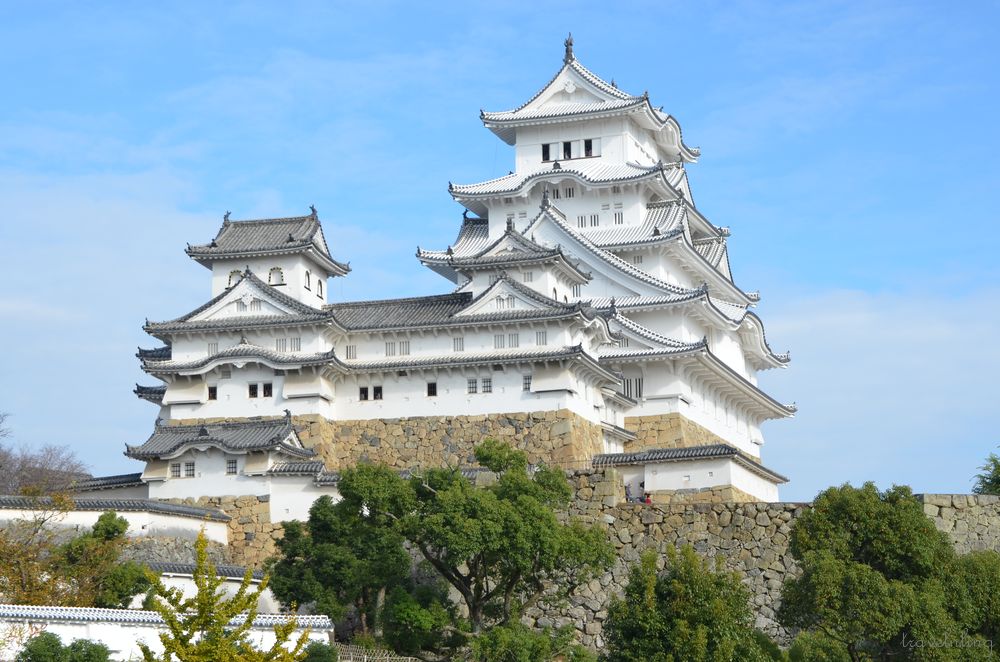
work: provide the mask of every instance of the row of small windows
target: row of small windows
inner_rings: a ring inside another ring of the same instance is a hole
[[[410,340],[403,340],[401,341],[389,341],[385,342],[385,356],[389,357],[397,355],[397,347],[399,356],[410,355]],[[356,346],[354,346],[354,356],[356,359]]]
[[[582,228],[591,227],[599,227],[601,224],[601,214],[582,214],[578,216],[578,227]],[[613,213],[613,221],[615,225],[620,225],[624,224],[624,214],[621,203],[614,203],[615,210]],[[610,211],[610,205],[605,203],[602,207],[602,211]]]
[[[617,195],[622,194],[623,190],[622,186],[614,184],[611,188],[611,193]],[[566,198],[570,198],[575,196],[575,189],[571,187],[564,190]],[[503,197],[503,205],[514,205],[514,197]],[[554,188],[550,190],[550,196],[557,199],[562,195]],[[522,219],[527,217],[527,212],[521,211],[517,216]],[[513,220],[514,216],[513,213],[507,213],[507,220]],[[581,189],[581,195],[585,194],[585,189]],[[615,208],[620,208],[622,204],[618,203]]]
[[[582,140],[566,141],[542,144],[542,161],[547,162],[561,159],[566,160],[570,159],[596,157],[601,155],[601,142],[600,137]]]
[[[487,377],[485,378],[467,378],[467,393],[472,394],[481,393],[488,394],[493,392],[492,378]],[[370,386],[372,387],[365,386],[359,387],[359,401],[369,401],[369,394],[372,400],[382,400],[384,392],[382,385]],[[429,398],[438,396],[438,386],[437,382],[428,382],[426,385],[426,394]],[[522,375],[522,391],[526,392],[530,392],[532,383],[532,375]]]
[[[408,356],[411,352],[410,340],[385,341],[385,356],[389,357],[396,356]],[[516,348],[520,346],[520,333],[510,333],[508,334],[495,334],[494,339],[494,348]],[[358,349],[356,343],[344,347],[346,360],[356,360],[358,356]],[[453,337],[453,352],[465,352],[464,336]],[[535,331],[535,343],[538,347],[547,345],[547,331]],[[291,351],[300,351],[301,345],[301,338],[289,338]],[[286,351],[284,341],[287,339],[276,339],[277,351]],[[572,287],[574,296],[580,296],[580,286],[576,285]]]
[[[286,338],[275,338],[275,351],[280,352],[301,352],[301,337],[290,337]],[[209,356],[213,356],[219,352],[219,344],[217,341],[207,342],[207,352]]]
[[[273,397],[273,382],[265,382],[263,383],[252,383],[248,384],[247,396],[252,399],[261,397],[266,398]],[[208,385],[208,401],[214,401],[218,400],[218,385]]]
[[[183,469],[183,477],[188,478],[193,478],[196,474],[196,465],[194,461],[189,461],[182,463],[171,463],[170,468],[170,478],[181,478]],[[226,464],[226,475],[236,475],[238,471],[237,459],[227,459]]]

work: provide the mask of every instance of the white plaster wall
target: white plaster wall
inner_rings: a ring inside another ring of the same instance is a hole
[[[335,485],[325,486],[316,486],[311,477],[301,476],[271,476],[270,481],[270,514],[272,522],[277,522],[294,520],[307,521],[309,516],[309,509],[318,498],[325,495],[330,496],[335,502],[341,499],[339,491]]]
[[[328,276],[324,269],[304,256],[278,256],[215,261],[212,266],[212,297],[217,296],[229,288],[229,278],[232,271],[242,272],[248,268],[261,280],[267,283],[270,269],[274,267],[282,268],[285,281],[285,285],[277,287],[281,292],[307,305],[318,308],[327,303],[328,284],[327,280]],[[311,286],[308,290],[305,285],[305,271],[311,272]],[[323,280],[323,297],[319,296],[316,284],[317,280]]]
[[[114,511],[129,523],[127,537],[168,536],[195,539],[200,531],[204,529],[206,537],[211,541],[228,545],[227,522],[170,514],[152,513],[141,511]],[[74,510],[54,515],[50,522],[52,526],[76,529],[82,533],[90,530],[104,511]],[[30,521],[38,517],[49,515],[49,511],[41,511],[17,509],[0,509],[0,524],[5,524],[15,520]]]
[[[186,598],[194,597],[197,593],[197,587],[194,582],[191,574],[177,573],[160,573],[161,582],[167,587],[180,589]],[[281,605],[268,587],[261,592],[257,604],[259,614],[281,613]],[[231,597],[237,593],[242,583],[242,578],[226,577],[220,588],[224,595]],[[145,594],[141,594],[134,597],[128,609],[141,609],[145,598]],[[251,590],[255,590],[260,586],[261,580],[252,578],[251,585]]]
[[[690,489],[701,489],[731,484],[731,470],[733,463],[728,457],[719,459],[683,461],[674,462],[652,463],[645,465],[644,479],[647,491]]]
[[[171,478],[168,471],[166,480],[148,482],[150,497],[156,499],[166,499],[205,496],[248,495],[262,493],[260,489],[266,490],[266,486],[254,477],[243,475],[247,455],[228,454],[214,448],[203,450],[191,449],[174,458],[168,459],[168,464],[181,463],[182,478]],[[237,475],[226,475],[226,463],[227,459],[237,459]],[[195,476],[190,478],[183,475],[185,462],[195,462]]]
[[[777,485],[740,465],[733,463],[731,470],[731,480],[733,486],[764,501],[771,502],[775,502],[779,500],[779,489]]]

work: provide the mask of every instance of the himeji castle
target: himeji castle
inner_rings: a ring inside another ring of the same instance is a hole
[[[339,470],[362,461],[384,462],[402,471],[443,464],[472,470],[474,444],[490,436],[526,450],[531,461],[573,468],[616,467],[631,491],[773,502],[786,479],[761,462],[762,422],[793,416],[795,407],[777,401],[758,387],[758,372],[787,365],[789,355],[772,352],[754,307],[760,298],[734,282],[727,246],[729,230],[710,221],[694,204],[686,168],[699,158],[699,150],[685,145],[678,120],[652,104],[649,94],[631,95],[597,76],[577,61],[568,38],[561,68],[539,91],[513,110],[480,112],[483,125],[514,150],[511,174],[476,184],[449,184],[449,193],[464,209],[456,239],[440,249],[417,248],[416,259],[451,283],[440,295],[343,303],[328,301],[328,279],[350,277],[350,268],[324,234],[317,210],[298,217],[250,220],[225,219],[212,240],[187,247],[187,255],[211,272],[211,298],[184,316],[144,325],[158,344],[137,354],[152,384],[138,386],[135,394],[159,407],[151,436],[127,445],[125,454],[146,464],[140,474],[91,481],[90,490],[131,490],[153,499],[278,491],[308,507],[314,495],[332,489]]]

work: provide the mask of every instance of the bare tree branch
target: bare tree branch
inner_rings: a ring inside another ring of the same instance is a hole
[[[0,446],[0,494],[20,494],[43,495],[67,491],[76,481],[89,476],[85,464],[66,446],[46,445],[38,449],[31,449],[23,446],[18,448]]]

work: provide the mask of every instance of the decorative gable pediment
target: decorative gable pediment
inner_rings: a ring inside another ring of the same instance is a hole
[[[501,277],[484,292],[471,302],[469,306],[456,313],[456,317],[531,310],[547,310],[563,307],[559,302],[552,300],[537,292],[503,277]]]
[[[245,315],[266,316],[297,315],[304,311],[291,305],[287,297],[279,297],[270,286],[264,285],[252,278],[244,277],[209,306],[191,316],[187,321],[194,322],[202,322],[236,317]]]

